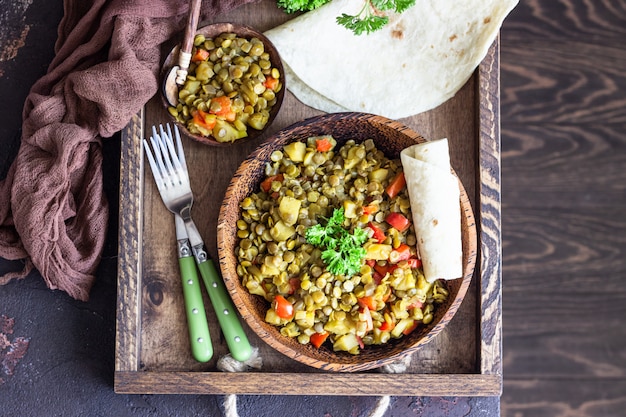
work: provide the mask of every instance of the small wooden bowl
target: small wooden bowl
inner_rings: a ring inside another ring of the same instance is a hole
[[[476,260],[476,233],[474,217],[466,191],[459,180],[460,194],[464,272],[463,278],[447,281],[449,296],[445,303],[437,305],[433,321],[427,326],[421,326],[409,335],[380,346],[367,346],[357,355],[334,351],[324,346],[318,349],[310,345],[301,345],[297,340],[281,335],[278,328],[265,322],[264,318],[269,304],[259,296],[251,295],[242,284],[236,272],[237,260],[235,250],[238,243],[236,222],[240,216],[240,202],[253,192],[258,191],[260,182],[264,176],[264,167],[272,152],[293,141],[305,140],[309,137],[330,134],[337,140],[339,146],[351,139],[361,142],[369,138],[374,140],[378,149],[382,150],[388,157],[398,158],[401,150],[411,145],[426,141],[422,136],[400,123],[383,117],[359,113],[337,113],[311,118],[295,124],[279,132],[270,138],[243,162],[229,185],[219,215],[217,236],[220,266],[226,286],[242,317],[258,336],[278,351],[295,360],[316,368],[332,371],[361,371],[375,368],[398,360],[415,352],[438,334],[454,316],[465,296],[473,274]]]
[[[262,41],[265,47],[265,51],[269,53],[271,65],[280,71],[281,76],[282,88],[276,95],[276,102],[270,112],[269,120],[262,130],[258,130],[248,127],[248,136],[233,142],[219,142],[212,137],[203,136],[191,133],[186,126],[180,123],[172,116],[167,112],[172,121],[177,124],[180,130],[186,135],[203,144],[218,146],[224,146],[250,139],[255,139],[264,133],[271,124],[280,110],[286,89],[286,79],[283,66],[282,61],[276,48],[267,37],[257,30],[245,25],[229,23],[215,23],[198,29],[195,34],[201,34],[208,38],[214,38],[223,33],[234,33],[241,37],[249,39],[255,37]],[[180,49],[180,44],[172,49],[164,62],[161,73],[161,81],[163,86],[171,68],[177,64],[178,53]],[[170,106],[164,94],[164,87],[161,91],[162,102],[166,109]]]

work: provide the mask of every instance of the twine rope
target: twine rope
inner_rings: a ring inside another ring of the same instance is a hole
[[[218,360],[217,367],[220,370],[226,372],[243,372],[252,368],[257,369],[261,369],[262,365],[262,359],[259,354],[258,348],[255,347],[251,356],[247,361],[243,362],[237,361],[229,354],[222,357]],[[384,365],[380,368],[380,372],[387,373],[405,373],[411,361],[411,355],[408,355],[395,362]],[[380,396],[374,407],[366,417],[383,417],[390,405],[391,399],[389,395]],[[225,417],[239,417],[237,406],[237,394],[227,394],[223,401],[223,405]]]
[[[235,359],[229,354],[226,355],[219,358],[217,364],[218,369],[224,372],[243,372],[252,369],[261,369],[263,364],[262,358],[259,353],[259,349],[257,347],[253,347],[252,353],[249,359],[243,362]],[[239,417],[237,409],[237,394],[227,394],[223,402],[225,417]]]
[[[239,417],[237,409],[237,394],[230,394],[225,396],[223,403],[225,413],[225,417]],[[375,407],[371,410],[367,417],[383,417],[387,410],[390,404],[390,396],[381,396],[377,402]]]

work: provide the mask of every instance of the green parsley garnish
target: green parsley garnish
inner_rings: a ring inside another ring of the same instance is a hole
[[[332,216],[327,221],[325,226],[318,224],[307,229],[305,235],[307,242],[323,250],[321,256],[322,260],[326,263],[328,271],[336,275],[344,275],[349,276],[353,275],[359,271],[366,252],[362,245],[367,241],[368,237],[364,229],[355,227],[352,233],[343,227],[343,223],[345,219],[343,208],[334,209]]]
[[[378,30],[388,23],[388,16],[378,16],[372,15],[368,12],[364,13],[362,10],[358,15],[354,16],[343,13],[342,15],[336,18],[337,23],[352,31],[357,35],[361,35],[363,32],[368,33]]]
[[[277,0],[277,5],[281,8],[288,13],[294,13],[300,11],[308,11],[316,9],[322,5],[327,3],[332,0]]]
[[[400,14],[415,4],[416,0],[364,0],[363,6],[357,15],[349,15],[344,13],[336,18],[337,23],[352,31],[357,35],[372,33],[380,29],[388,23],[388,17],[383,13],[389,10]],[[313,10],[332,0],[277,0],[277,5],[288,13]]]

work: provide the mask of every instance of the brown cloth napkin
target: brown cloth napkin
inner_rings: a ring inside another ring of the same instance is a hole
[[[34,267],[40,272],[49,288],[63,290],[77,300],[88,300],[103,249],[108,218],[108,207],[103,191],[101,138],[106,138],[121,130],[149,99],[157,93],[161,45],[185,27],[189,2],[180,0],[64,0],[65,14],[59,26],[54,58],[46,74],[32,86],[23,109],[23,132],[19,152],[5,180],[0,183],[0,257],[11,260],[25,259],[25,269],[0,276],[0,284],[4,284],[15,278],[24,278]],[[255,0],[207,0],[202,4],[201,21],[238,6]]]

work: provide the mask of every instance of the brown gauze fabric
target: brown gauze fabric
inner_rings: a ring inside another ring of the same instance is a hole
[[[40,272],[49,288],[62,290],[77,300],[88,300],[104,245],[108,218],[108,206],[103,191],[101,138],[107,138],[123,128],[129,121],[158,90],[158,78],[162,44],[182,31],[187,21],[188,2],[180,0],[91,0],[65,0],[65,14],[59,26],[54,58],[46,75],[33,85],[24,105],[22,139],[17,157],[11,166],[7,178],[0,183],[0,257],[11,260],[23,259],[26,265],[22,271],[8,273],[0,278],[0,285],[26,276],[34,267]],[[238,6],[255,0],[207,0],[202,4],[201,21]]]

